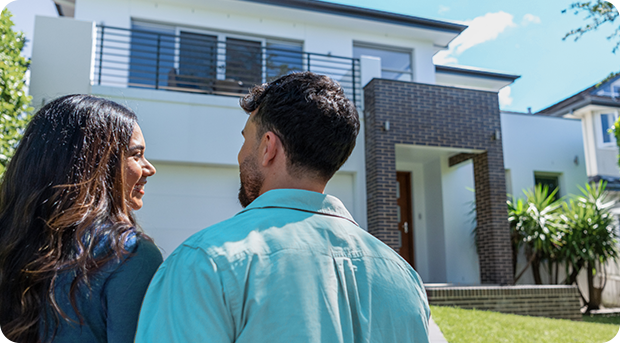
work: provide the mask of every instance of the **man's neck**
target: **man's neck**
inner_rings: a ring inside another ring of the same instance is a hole
[[[263,184],[263,187],[261,188],[260,195],[270,190],[277,189],[298,189],[311,191],[321,193],[325,191],[326,182],[315,180],[317,179],[301,178],[295,178],[288,175],[276,177],[267,178]]]

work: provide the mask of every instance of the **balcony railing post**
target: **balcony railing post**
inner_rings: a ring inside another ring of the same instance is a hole
[[[352,99],[355,106],[357,106],[356,97],[356,81],[355,66],[356,68],[355,61],[357,60],[353,59],[352,60],[352,95],[353,99]]]
[[[155,83],[155,89],[158,89],[159,87],[159,73],[160,55],[161,35],[162,34],[158,34],[157,37],[157,43],[156,62],[156,73],[155,78],[156,76]]]
[[[311,67],[310,60],[311,62],[311,57],[310,53],[307,53],[307,71],[311,71]]]
[[[98,85],[102,84],[101,83],[102,69],[103,58],[103,54],[104,36],[105,26],[101,26],[101,35],[100,40],[99,55],[99,59],[98,78]]]

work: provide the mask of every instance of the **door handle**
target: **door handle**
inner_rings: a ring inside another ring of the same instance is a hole
[[[404,232],[407,233],[408,233],[408,222],[405,222],[404,225]]]

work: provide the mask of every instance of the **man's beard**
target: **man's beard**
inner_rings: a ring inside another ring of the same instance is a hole
[[[257,161],[255,156],[247,156],[240,166],[240,180],[241,184],[238,196],[238,200],[243,208],[247,207],[251,203],[258,197],[264,181],[264,177],[258,169]]]

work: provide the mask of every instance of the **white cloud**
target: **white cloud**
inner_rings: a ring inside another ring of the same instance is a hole
[[[524,26],[528,25],[529,23],[540,24],[541,22],[541,18],[532,14],[525,14],[522,20],[521,24]]]
[[[439,14],[443,14],[449,11],[450,9],[450,7],[442,5],[440,5],[439,8],[438,12]]]
[[[433,62],[436,64],[456,64],[458,61],[458,56],[467,50],[475,46],[495,39],[509,27],[516,26],[513,15],[502,11],[495,13],[489,13],[464,23],[470,27],[465,30],[449,44],[448,50],[438,52],[434,57]]]
[[[499,98],[500,107],[510,106],[512,104],[513,100],[511,96],[511,88],[510,86],[506,86],[500,90],[498,94]]]

